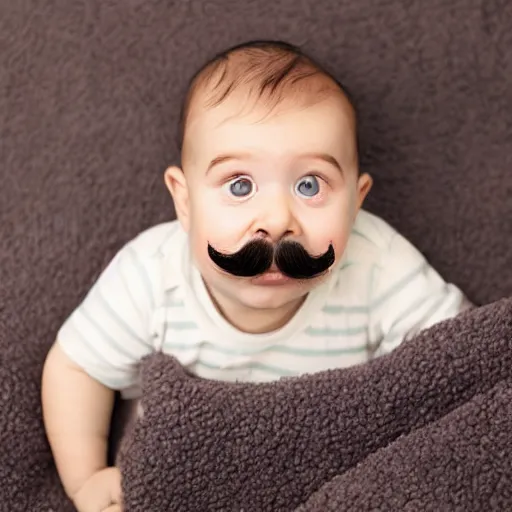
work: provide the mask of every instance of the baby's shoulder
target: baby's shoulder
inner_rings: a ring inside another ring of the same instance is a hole
[[[365,210],[360,209],[352,228],[345,251],[344,260],[353,264],[373,265],[380,261],[387,252],[393,239],[398,235],[397,231],[383,219]]]
[[[165,257],[170,253],[174,252],[180,241],[183,235],[182,230],[178,221],[175,220],[155,225],[141,232],[126,244],[125,249],[134,252],[142,259],[148,259],[161,257]]]
[[[127,280],[131,277],[144,280],[155,291],[166,289],[172,279],[173,283],[181,273],[181,265],[186,239],[186,235],[178,221],[170,221],[153,226],[141,232],[122,247],[117,256],[121,271]]]
[[[346,307],[356,306],[364,309],[370,299],[370,292],[376,277],[383,269],[389,256],[391,246],[399,235],[396,230],[381,218],[364,210],[360,210],[352,228],[344,253],[337,270],[329,295],[329,301],[335,301],[342,300]]]

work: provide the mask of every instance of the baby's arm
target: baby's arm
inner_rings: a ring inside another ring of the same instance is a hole
[[[114,398],[114,392],[92,378],[68,358],[56,342],[49,353],[43,370],[42,391],[43,412],[47,435],[53,452],[59,474],[65,490],[69,497],[74,500],[78,492],[93,475],[107,466],[107,452],[108,436]]]
[[[117,468],[107,468],[107,444],[115,390],[133,389],[138,384],[137,365],[140,359],[152,351],[151,321],[155,306],[160,300],[160,269],[151,257],[156,251],[147,251],[136,238],[121,250],[102,273],[79,307],[71,314],[59,331],[57,340],[48,355],[43,371],[42,394],[44,422],[62,484],[80,512],[100,512],[107,508],[110,501],[119,501],[120,487],[120,476]]]

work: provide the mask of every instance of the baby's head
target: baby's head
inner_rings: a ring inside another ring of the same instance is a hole
[[[344,251],[353,221],[371,185],[370,176],[359,173],[357,148],[355,111],[342,88],[333,77],[299,49],[284,42],[249,42],[228,50],[207,63],[193,78],[184,103],[181,122],[182,169],[173,166],[166,171],[166,183],[172,195],[180,222],[189,235],[193,257],[211,294],[245,307],[262,309],[282,307],[303,297],[324,278],[340,259]]]

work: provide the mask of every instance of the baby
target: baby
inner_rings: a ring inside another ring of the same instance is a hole
[[[120,472],[107,466],[107,441],[115,390],[120,390],[127,399],[138,397],[138,361],[155,350],[174,355],[183,365],[204,378],[260,382],[358,364],[393,350],[406,338],[469,307],[461,291],[444,281],[413,246],[384,221],[360,208],[373,183],[371,177],[358,169],[355,110],[338,82],[302,51],[284,42],[260,41],[240,45],[215,57],[194,76],[184,104],[181,136],[182,168],[169,167],[164,180],[175,204],[178,220],[152,227],[124,245],[61,329],[45,363],[42,394],[45,424],[63,486],[80,512],[121,511]]]

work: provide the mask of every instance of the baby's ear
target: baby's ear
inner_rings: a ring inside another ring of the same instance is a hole
[[[182,169],[176,166],[172,166],[166,169],[164,176],[165,183],[172,197],[174,204],[177,216],[185,232],[189,230],[190,217],[189,212],[189,193],[187,183]]]
[[[360,175],[358,179],[357,190],[357,201],[356,205],[357,205],[356,213],[362,207],[363,203],[373,184],[373,179],[369,174],[365,173]]]

